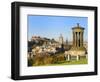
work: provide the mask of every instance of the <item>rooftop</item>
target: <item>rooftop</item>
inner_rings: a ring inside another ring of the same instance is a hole
[[[73,29],[80,29],[84,30],[84,28],[79,25],[79,23],[76,24],[78,25],[72,28]]]

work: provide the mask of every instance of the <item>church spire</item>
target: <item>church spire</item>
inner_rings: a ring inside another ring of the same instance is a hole
[[[62,34],[60,34],[59,41],[60,44],[63,44],[63,38]]]

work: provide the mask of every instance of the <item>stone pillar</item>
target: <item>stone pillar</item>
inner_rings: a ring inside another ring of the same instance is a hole
[[[76,57],[77,62],[78,60],[79,62],[80,57],[78,54]]]
[[[78,42],[79,37],[79,33],[77,31],[77,48],[79,45],[79,40]]]
[[[83,32],[81,32],[81,46],[83,46]]]
[[[80,47],[80,31],[78,34],[78,47]]]
[[[77,35],[75,31],[74,33],[74,45],[76,48],[77,42],[76,44],[77,40]]]
[[[75,46],[75,32],[73,30],[73,46]]]
[[[81,32],[80,35],[80,46],[83,46],[83,32]]]
[[[80,31],[80,48],[82,45],[82,33]]]
[[[76,48],[77,46],[77,31],[76,34],[76,38],[75,36],[76,42]]]
[[[78,48],[79,46],[80,35],[78,31],[78,33]]]
[[[68,61],[70,61],[71,57],[69,54],[67,58],[68,58]]]
[[[80,32],[80,48],[82,45],[82,32]]]
[[[76,32],[74,33],[75,37],[75,43],[74,44],[76,48]]]

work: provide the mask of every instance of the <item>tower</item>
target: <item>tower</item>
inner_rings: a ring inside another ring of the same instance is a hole
[[[72,28],[73,36],[73,44],[71,50],[80,50],[84,51],[85,49],[83,45],[84,40],[83,42],[84,38],[83,39],[84,32],[84,28],[79,25],[79,23],[77,23],[77,26]]]
[[[63,44],[63,38],[62,34],[60,34],[59,41],[60,44]]]
[[[81,59],[80,58],[81,56],[85,56],[87,59],[86,51],[87,51],[83,44],[84,43],[83,39],[84,41],[84,36],[83,38],[84,32],[84,28],[79,25],[79,23],[76,24],[78,25],[72,28],[73,38],[73,43],[71,48],[69,48],[71,49],[65,52],[67,56],[68,60],[67,58],[68,62],[73,56],[76,56],[76,59],[77,61]]]

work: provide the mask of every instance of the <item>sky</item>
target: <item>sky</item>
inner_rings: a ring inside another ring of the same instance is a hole
[[[28,15],[28,39],[30,39],[33,35],[35,36],[39,36],[48,38],[52,39],[53,38],[56,40],[58,40],[61,33],[64,38],[65,41],[66,39],[70,41],[72,41],[72,36],[73,38],[72,33],[72,28],[78,25],[77,24],[78,22],[80,26],[84,28],[85,28],[84,33],[84,40],[87,41],[88,33],[87,34],[88,30],[88,18],[86,17],[82,17],[66,16],[49,16],[43,15],[45,16],[41,15]]]

